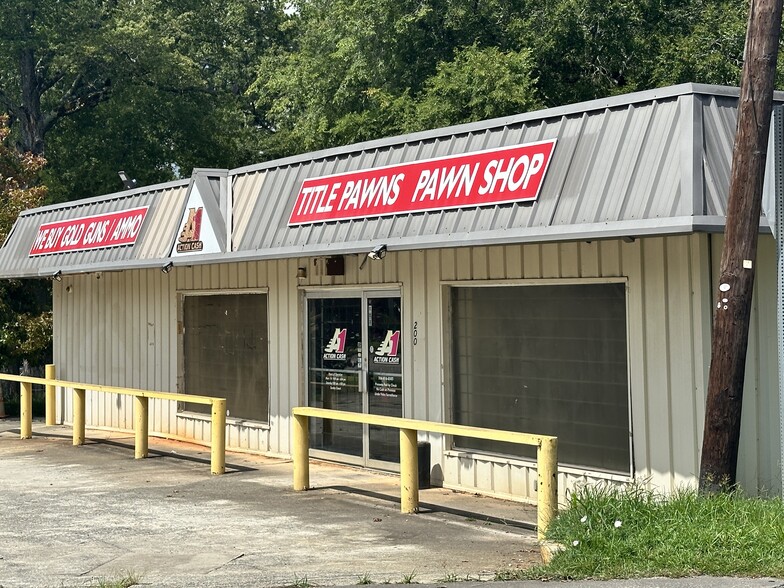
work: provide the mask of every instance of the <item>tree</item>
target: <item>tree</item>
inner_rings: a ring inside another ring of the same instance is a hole
[[[521,47],[513,35],[526,2],[495,0],[480,3],[466,0],[334,0],[298,1],[292,21],[292,45],[269,52],[260,64],[258,78],[250,90],[259,111],[265,112],[273,132],[265,141],[265,157],[273,157],[492,116],[506,115],[539,105],[534,85],[533,60],[525,47]]]
[[[60,119],[94,106],[109,97],[111,88],[111,79],[108,73],[117,54],[107,50],[106,34],[113,22],[113,3],[82,0],[67,2],[24,0],[9,0],[0,15],[0,107],[7,110],[11,118],[11,125],[18,125],[17,146],[19,151],[40,155],[44,153],[44,137]]]
[[[118,3],[113,0],[9,0],[0,15],[0,107],[7,109],[18,151],[45,154],[50,163],[45,172],[52,199],[62,200],[120,189],[116,171],[126,169],[144,184],[189,174],[192,167],[238,166],[258,160],[258,137],[264,133],[264,121],[244,92],[253,80],[259,54],[286,38],[282,0],[148,0]]]
[[[261,138],[265,159],[386,136],[586,100],[684,82],[738,84],[745,28],[745,0],[546,0],[489,0],[485,3],[466,0],[299,0],[287,25],[291,43],[278,45],[261,60],[256,81],[248,90],[270,131]]]
[[[51,294],[48,282],[41,280],[5,280],[0,283],[0,367],[16,371],[25,359],[32,365],[42,365],[51,359],[51,312],[47,309]],[[45,162],[44,158],[28,153],[21,154],[7,144],[9,135],[8,117],[4,115],[0,117],[0,240],[4,241],[11,229],[18,215],[22,210],[41,205],[47,190],[38,184],[37,177]]]

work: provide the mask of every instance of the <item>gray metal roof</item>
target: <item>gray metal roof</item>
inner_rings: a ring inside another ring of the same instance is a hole
[[[542,241],[585,240],[723,230],[737,109],[738,89],[689,84],[677,86],[364,143],[296,156],[230,171],[232,235],[227,253],[193,255],[174,263],[185,264],[362,252],[382,242],[393,250]],[[304,179],[538,141],[554,138],[558,141],[537,201],[435,211],[288,226],[287,221]],[[152,221],[133,250],[88,251],[57,260],[27,258],[31,239],[41,222],[68,215],[83,216],[89,213],[79,207],[113,209],[150,200],[169,190],[177,193],[181,207],[186,184],[177,183],[26,212],[0,255],[0,275],[36,275],[64,263],[63,272],[138,267],[160,263],[166,254],[152,244],[153,225],[160,232],[154,243],[173,243],[178,214]],[[784,95],[776,93],[777,108],[780,112]],[[196,170],[195,176],[210,170]]]
[[[167,258],[189,185],[189,180],[185,180],[130,190],[96,198],[81,200],[24,211],[20,215],[0,252],[0,277],[27,277],[50,276],[56,272],[71,273],[128,268],[136,266],[157,265]],[[150,206],[135,245],[62,253],[56,253],[30,257],[29,252],[40,226],[47,223],[121,211],[145,206]]]
[[[243,219],[234,226],[235,255],[244,259],[361,251],[382,242],[395,249],[517,242],[605,238],[722,230],[737,109],[737,89],[688,84],[510,117],[356,145],[234,170],[234,198]],[[537,202],[504,204],[470,209],[456,209],[287,227],[287,220],[301,184],[307,178],[531,142],[557,138],[557,145]]]

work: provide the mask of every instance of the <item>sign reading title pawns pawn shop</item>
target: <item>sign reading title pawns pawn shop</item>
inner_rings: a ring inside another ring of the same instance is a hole
[[[538,196],[556,143],[555,139],[545,141],[370,169],[307,179],[303,182],[288,221],[289,226],[323,222],[404,214],[455,208],[465,208],[516,202],[534,201]]]

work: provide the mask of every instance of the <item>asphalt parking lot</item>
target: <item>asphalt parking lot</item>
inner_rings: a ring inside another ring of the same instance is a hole
[[[51,588],[93,587],[133,574],[141,585],[168,588],[191,587],[268,587],[355,586],[361,583],[384,584],[418,583],[418,588],[446,588],[457,580],[461,588],[542,588],[543,582],[493,582],[497,572],[539,564],[540,551],[532,524],[536,517],[534,506],[435,488],[422,491],[420,514],[400,514],[397,476],[318,462],[311,462],[311,491],[293,492],[291,461],[234,453],[227,454],[227,475],[211,476],[208,448],[151,438],[149,459],[133,460],[133,435],[89,430],[87,444],[74,448],[71,428],[34,423],[34,439],[19,440],[19,421],[0,420],[0,588]],[[784,588],[784,580],[765,578],[697,578],[546,583],[571,588]]]
[[[19,440],[18,421],[0,421],[0,517],[0,584],[5,588],[28,586],[89,586],[133,571],[148,586],[282,586],[306,583],[322,585],[356,585],[361,578],[376,582],[435,582],[450,579],[491,580],[497,571],[530,565],[541,561],[535,533],[528,523],[535,520],[535,507],[435,488],[421,492],[422,512],[411,516],[399,513],[398,477],[314,461],[311,467],[312,490],[298,493],[291,490],[292,468],[290,461],[242,454],[227,454],[227,475],[210,476],[208,448],[151,438],[149,459],[133,460],[133,435],[89,430],[86,446],[72,447],[71,428],[34,423],[34,439]]]

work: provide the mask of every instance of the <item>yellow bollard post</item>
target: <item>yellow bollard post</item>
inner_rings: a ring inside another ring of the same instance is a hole
[[[537,449],[537,471],[538,475],[537,496],[537,531],[539,540],[544,541],[548,527],[557,514],[558,504],[557,438],[544,438]]]
[[[20,403],[20,439],[30,439],[32,436],[32,383],[26,382],[21,382]]]
[[[85,440],[86,405],[86,394],[85,389],[74,388],[73,401],[73,446],[83,445]]]
[[[149,441],[148,428],[149,419],[148,418],[148,398],[141,396],[134,396],[134,419],[135,441],[135,459],[140,459],[148,457],[148,445]]]
[[[418,483],[418,463],[417,440],[417,431],[409,429],[400,429],[400,475],[401,513],[414,513],[418,511],[419,490]]]
[[[212,401],[211,428],[211,473],[214,475],[220,475],[225,473],[226,419],[226,399],[216,399]]]
[[[309,420],[307,416],[297,415],[293,415],[292,434],[293,484],[294,491],[303,491],[308,489],[309,485]]]
[[[55,385],[47,383],[45,389],[45,402],[46,424],[48,426],[56,425],[55,389]],[[56,376],[55,364],[46,364],[45,369],[45,378],[48,380],[54,380]]]

